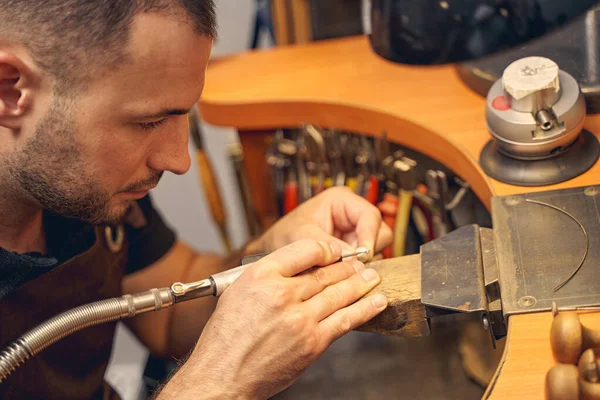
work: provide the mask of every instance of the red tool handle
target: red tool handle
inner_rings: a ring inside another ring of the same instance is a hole
[[[396,216],[398,208],[399,201],[398,197],[390,193],[386,193],[383,198],[383,201],[377,205],[382,214],[384,222],[393,230],[395,225]],[[385,258],[392,258],[392,244],[383,250],[383,254]]]
[[[371,204],[376,205],[378,200],[379,192],[379,180],[376,176],[372,175],[371,177],[370,175],[368,186],[365,197]]]
[[[284,213],[287,214],[293,210],[298,207],[299,201],[299,190],[298,183],[294,181],[290,181],[285,184],[284,201]]]

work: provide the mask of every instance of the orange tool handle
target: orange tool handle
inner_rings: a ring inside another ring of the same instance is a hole
[[[379,179],[375,176],[371,175],[369,179],[368,186],[365,197],[371,204],[376,205],[378,200],[379,192]]]
[[[390,228],[394,230],[395,224],[399,201],[398,197],[387,192],[384,196],[383,201],[377,205],[383,216],[383,220]],[[391,258],[393,250],[392,249],[392,244],[383,250],[383,254],[385,258]]]
[[[299,190],[298,183],[294,181],[290,181],[285,184],[284,195],[284,214],[287,214],[295,209],[299,204]]]
[[[225,224],[226,216],[224,209],[223,204],[218,185],[217,185],[212,166],[206,154],[203,150],[197,150],[196,155],[197,165],[208,203],[215,223],[220,224]]]
[[[233,248],[227,231],[226,220],[226,215],[219,189],[214,175],[212,166],[206,154],[203,150],[196,150],[196,159],[197,165],[204,189],[205,195],[211,211],[212,216],[219,229],[220,234],[226,249],[229,254]]]

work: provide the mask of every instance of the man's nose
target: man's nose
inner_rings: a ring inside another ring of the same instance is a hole
[[[169,171],[175,174],[179,175],[183,174],[189,170],[191,162],[188,146],[188,127],[186,117],[178,119],[177,124],[173,128],[160,133],[154,146],[154,151],[151,155],[148,161],[148,167],[157,171]]]

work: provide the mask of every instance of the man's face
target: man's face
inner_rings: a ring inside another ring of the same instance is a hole
[[[196,34],[191,26],[165,14],[148,13],[136,16],[131,29],[128,50],[128,60],[117,68],[99,77],[90,76],[91,83],[86,91],[72,99],[54,99],[44,117],[37,122],[35,132],[11,157],[8,168],[24,190],[46,209],[62,215],[95,223],[116,223],[124,216],[132,202],[145,196],[158,182],[164,170],[181,175],[189,169],[187,118],[185,114],[200,97],[204,84],[205,70],[209,59],[212,43],[210,39]]]

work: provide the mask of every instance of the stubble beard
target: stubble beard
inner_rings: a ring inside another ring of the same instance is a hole
[[[131,206],[132,201],[112,210],[109,205],[111,196],[92,175],[78,147],[75,137],[76,129],[74,119],[69,111],[68,105],[55,99],[49,110],[39,123],[34,136],[27,142],[22,150],[12,156],[9,164],[9,172],[29,198],[34,200],[44,209],[56,214],[94,224],[103,224],[116,225],[122,220]]]

